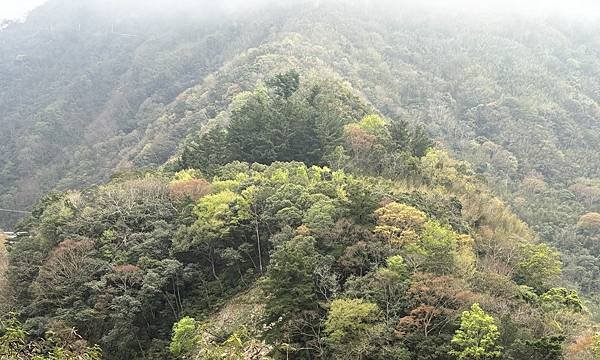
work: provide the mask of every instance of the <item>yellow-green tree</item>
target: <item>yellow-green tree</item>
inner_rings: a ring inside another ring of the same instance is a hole
[[[534,288],[540,292],[548,290],[550,284],[558,277],[561,272],[561,265],[560,256],[556,250],[545,244],[526,244],[521,247],[521,256],[516,268],[515,274],[516,280]]]
[[[495,359],[501,357],[501,348],[497,343],[500,333],[495,323],[494,318],[483,311],[478,303],[472,305],[470,310],[462,313],[460,327],[456,332],[451,341],[453,348],[450,352],[451,355],[455,355],[459,360],[482,360]]]
[[[392,244],[403,245],[409,242],[415,241],[418,235],[417,233],[421,230],[427,219],[427,217],[425,213],[413,207],[396,202],[392,202],[374,212],[377,219],[377,225],[374,232]]]
[[[195,319],[188,317],[184,317],[173,325],[172,336],[169,346],[169,350],[176,356],[180,356],[193,350],[197,341],[196,336],[197,327]]]
[[[344,359],[349,358],[361,359],[372,350],[373,345],[372,340],[380,335],[383,329],[382,325],[378,322],[379,314],[379,309],[377,305],[372,303],[367,302],[362,299],[339,299],[332,302],[325,324],[325,330],[328,335],[327,339],[331,344],[335,354],[336,358]]]

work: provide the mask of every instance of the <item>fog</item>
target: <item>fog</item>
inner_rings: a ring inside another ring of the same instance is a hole
[[[5,19],[19,19],[23,17],[30,11],[43,3],[47,0],[0,0],[0,20]]]
[[[596,18],[600,16],[600,2],[593,0],[575,0],[571,1],[559,0],[483,0],[479,1],[469,0],[452,0],[448,1],[440,0],[424,0],[422,7],[444,11],[474,13],[481,13],[489,15],[498,14],[515,14],[525,16],[541,17],[590,18]]]
[[[412,10],[426,11],[451,16],[466,14],[479,16],[512,15],[532,17],[559,17],[577,20],[600,19],[600,2],[593,0],[437,0],[217,0],[59,0],[0,0],[0,19],[19,17],[45,1],[47,7],[59,7],[67,4],[71,7],[75,4],[95,13],[109,15],[117,13],[123,16],[141,17],[146,16],[159,16],[166,17],[180,14],[193,15],[207,15],[212,16],[225,13],[235,13],[255,10],[259,11],[266,6],[284,7],[301,5],[309,7],[332,6],[356,6],[365,10],[382,10],[387,16]]]
[[[406,8],[419,8],[434,11],[439,11],[495,13],[519,13],[523,15],[542,16],[600,16],[600,1],[594,0],[465,0],[222,0],[218,1],[186,0],[169,1],[161,0],[157,1],[125,0],[105,0],[104,3],[112,3],[111,6],[121,7],[125,6],[137,8],[141,7],[151,11],[172,11],[178,8],[187,10],[192,9],[199,11],[205,11],[209,8],[217,8],[229,11],[243,11],[270,5],[285,6],[295,2],[302,2],[312,6],[318,6],[328,3],[351,4],[369,7],[385,7],[390,9],[399,10]]]

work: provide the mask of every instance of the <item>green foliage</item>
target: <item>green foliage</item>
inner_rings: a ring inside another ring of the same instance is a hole
[[[279,74],[266,81],[267,88],[258,86],[254,91],[239,96],[230,112],[230,121],[226,127],[218,125],[188,142],[184,149],[181,159],[182,167],[197,167],[209,174],[214,174],[215,167],[234,160],[267,164],[277,161],[302,161],[308,164],[320,164],[328,155],[327,148],[333,148],[341,143],[339,136],[342,127],[354,114],[352,106],[357,105],[359,109],[366,107],[355,97],[341,99],[339,93],[348,92],[341,84],[333,83],[331,85],[320,82],[314,82],[301,85],[299,75],[294,69],[284,74]],[[330,113],[323,113],[322,107],[327,108]],[[344,104],[337,104],[338,101],[353,102]],[[336,119],[335,123],[330,123],[332,117]]]
[[[459,262],[459,243],[460,237],[450,229],[434,221],[428,221],[425,213],[413,207],[393,202],[375,211],[378,224],[373,231],[394,246],[400,248],[409,264],[414,269],[424,269],[428,271],[443,274],[448,274],[453,272],[458,264],[465,268],[469,266],[468,254],[464,253],[463,260]],[[426,264],[436,264],[432,267]]]
[[[209,174],[214,174],[216,167],[231,161],[257,162],[268,165],[276,161],[301,161],[309,165],[329,162],[335,169],[358,167],[376,174],[396,168],[391,164],[386,170],[377,162],[408,162],[413,154],[425,152],[415,149],[409,154],[413,143],[426,149],[431,147],[423,131],[414,134],[420,138],[412,138],[406,123],[398,122],[393,124],[377,115],[364,116],[359,122],[354,116],[367,113],[367,107],[355,95],[345,98],[340,95],[349,92],[345,86],[332,80],[324,80],[301,83],[299,75],[294,69],[287,73],[278,75],[266,81],[266,88],[260,86],[250,93],[244,93],[237,98],[228,116],[230,120],[226,127],[218,125],[189,140],[184,148],[181,159],[181,168],[196,167]]]
[[[0,358],[10,360],[70,360],[74,359],[89,360],[98,360],[102,359],[102,351],[98,346],[88,347],[85,342],[79,339],[73,329],[67,329],[67,332],[62,332],[63,337],[59,336],[60,334],[47,333],[46,337],[33,339],[29,333],[23,329],[22,325],[17,319],[14,314],[10,314],[9,317],[4,319],[0,324]]]
[[[192,169],[186,169],[178,172],[173,176],[173,180],[171,181],[178,182],[184,182],[192,180],[201,178],[201,174],[198,170]]]
[[[7,322],[2,324],[2,337],[0,337],[0,353],[8,357],[17,357],[21,349],[25,347],[27,339],[27,334],[18,321],[15,317],[10,317]]]
[[[496,325],[493,317],[487,314],[480,308],[479,304],[473,304],[470,310],[462,313],[460,320],[460,327],[456,332],[452,340],[452,344],[454,348],[450,353],[457,356],[459,360],[474,360],[495,359],[501,356],[501,348],[497,343],[500,334]]]
[[[231,230],[242,221],[249,217],[247,205],[242,197],[231,191],[226,190],[216,194],[207,196],[200,200],[194,210],[197,217],[193,227],[202,237],[206,236],[207,239],[224,237],[230,234]]]
[[[387,124],[385,120],[381,117],[377,115],[370,115],[366,116],[356,124],[357,127],[363,130],[367,133],[376,137],[379,141],[384,142],[387,140],[386,137],[388,135],[387,130]]]
[[[563,288],[552,288],[540,296],[539,299],[542,308],[547,311],[554,311],[562,309],[567,309],[575,312],[579,312],[583,311],[583,304],[576,291],[570,290]]]
[[[318,201],[307,210],[305,215],[302,221],[313,231],[320,233],[325,233],[334,226],[336,218],[336,208],[334,204],[329,200],[323,201]]]
[[[518,281],[532,287],[538,291],[542,292],[548,289],[550,283],[557,278],[561,271],[561,264],[559,254],[552,248],[545,244],[524,244],[521,249],[521,258],[516,268],[515,276]]]
[[[533,234],[483,183],[487,182],[545,239],[565,251],[565,273],[585,294],[597,291],[599,248],[593,223],[598,204],[594,145],[598,143],[591,119],[597,119],[595,61],[588,53],[595,36],[578,37],[579,27],[565,32],[547,25],[506,26],[499,32],[486,22],[448,26],[445,20],[421,16],[382,21],[387,15],[322,3],[321,7],[287,4],[254,12],[197,19],[190,14],[158,22],[112,20],[75,31],[67,24],[51,27],[53,42],[41,41],[27,29],[47,29],[47,23],[18,26],[2,32],[6,80],[27,69],[27,76],[0,84],[1,128],[10,134],[0,145],[0,202],[18,206],[32,203],[40,191],[100,182],[117,166],[145,168],[166,163],[159,171],[118,174],[110,183],[83,191],[47,196],[22,226],[32,234],[10,245],[9,279],[27,328],[40,335],[62,322],[102,349],[106,359],[169,359],[169,333],[181,356],[240,359],[241,353],[288,358],[449,359],[458,314],[477,300],[512,329],[495,340],[487,314],[479,316],[482,333],[504,346],[507,359],[553,358],[589,328],[576,294],[555,287],[560,265],[552,248],[532,244]],[[265,292],[251,304],[259,315],[243,317],[235,306],[247,289],[260,288]],[[97,36],[113,23],[139,36]],[[473,166],[452,159],[446,151],[431,148],[430,135]],[[51,80],[66,63],[76,76]],[[222,326],[213,336],[203,325],[207,318]],[[473,348],[466,328],[458,352]],[[72,53],[82,43],[102,50]],[[65,52],[47,59],[48,44]],[[517,54],[496,51],[518,43]],[[559,33],[561,46],[544,41]],[[203,324],[181,319],[191,314]],[[22,54],[38,60],[24,64]],[[85,23],[97,21],[91,11]]]
[[[199,138],[193,141],[187,143],[181,157],[181,163],[183,168],[188,167],[198,169],[211,176],[219,166],[224,165],[232,158],[229,152],[227,133],[223,127],[219,126],[215,126],[199,136]]]
[[[492,215],[506,210],[492,197],[473,198],[422,186],[410,189],[385,179],[365,177],[296,162],[265,165],[235,162],[216,169],[212,184],[197,178],[195,168],[174,174],[131,174],[77,195],[69,192],[46,203],[45,209],[69,208],[68,221],[56,218],[53,211],[41,209],[30,222],[42,224],[46,231],[11,244],[9,281],[27,290],[18,295],[29,326],[39,334],[52,329],[57,320],[77,328],[85,339],[102,347],[104,358],[158,358],[199,356],[234,359],[249,351],[272,356],[350,357],[406,359],[416,355],[418,359],[447,358],[456,328],[453,321],[467,305],[483,299],[501,309],[526,307],[533,315],[515,326],[529,343],[502,338],[507,354],[536,351],[530,345],[543,338],[543,333],[527,333],[526,327],[559,329],[573,334],[585,328],[575,293],[557,288],[535,296],[518,296],[518,288],[508,273],[496,287],[481,287],[481,279],[498,279],[497,269],[508,269],[515,257],[521,262],[533,258],[527,274],[546,271],[547,257],[535,258],[544,248],[505,242],[510,260],[487,253],[484,245],[497,239],[489,234],[513,234],[519,223],[510,216],[478,223],[471,214],[459,211],[461,204],[485,203]],[[207,318],[217,316],[248,288],[261,288],[261,298],[251,304],[257,313],[216,332],[205,326]],[[478,187],[442,153],[431,152],[423,161],[433,166],[440,182],[453,178],[449,192],[463,184]],[[202,189],[173,187],[199,181]],[[203,320],[201,327],[184,313]],[[196,196],[176,196],[177,192]]]
[[[316,309],[316,289],[313,280],[313,275],[319,260],[319,254],[315,248],[316,242],[313,237],[298,236],[283,244],[273,252],[269,269],[264,285],[270,296],[267,302],[267,311],[273,321],[280,317],[291,316],[298,311]]]
[[[335,343],[343,343],[349,339],[361,337],[369,328],[368,324],[377,318],[378,309],[376,304],[366,303],[361,299],[353,299],[345,300],[341,300],[335,300],[332,304],[325,325],[325,329],[329,334],[329,339]]]
[[[423,130],[411,134],[407,123],[401,121],[391,122],[378,115],[369,115],[356,122],[350,123],[344,127],[345,148],[335,149],[333,153],[325,157],[331,161],[333,166],[340,166],[343,158],[347,161],[345,168],[358,168],[375,175],[383,175],[393,177],[406,174],[406,169],[414,160],[413,156],[418,157],[424,156],[427,149],[431,148],[432,144],[428,139]],[[419,150],[415,147],[424,147]]]
[[[458,235],[448,228],[434,221],[430,221],[426,223],[420,238],[417,244],[407,249],[408,253],[414,256],[416,262],[421,264],[422,267],[433,273],[444,274],[450,274],[454,272],[456,268],[457,256],[457,241]],[[423,259],[418,258],[423,257]]]
[[[268,80],[266,83],[277,95],[287,99],[295,93],[299,89],[300,85],[300,74],[294,69],[293,69],[284,74],[279,74]]]
[[[328,340],[332,343],[336,358],[343,358],[352,357],[361,358],[365,355],[373,351],[373,338],[376,338],[382,330],[381,326],[377,323],[379,310],[376,304],[368,303],[361,299],[338,299],[331,303],[330,308],[325,325],[325,330],[328,334]]]
[[[563,352],[563,344],[565,340],[563,336],[552,336],[548,337],[542,337],[541,339],[527,340],[518,339],[508,352],[507,358],[512,360],[529,359],[552,360],[559,360],[564,359]]]
[[[396,255],[386,259],[387,268],[400,278],[404,278],[408,275],[408,270],[403,258],[398,255]]]
[[[169,349],[174,355],[179,356],[183,354],[191,352],[197,344],[196,335],[197,326],[195,319],[188,317],[184,317],[175,323],[173,326],[171,341],[169,345]]]
[[[458,22],[444,13],[423,14],[420,10],[389,11],[386,1],[367,8],[357,1],[340,6],[323,2],[313,8],[291,1],[280,7],[261,6],[257,11],[234,14],[216,9],[216,16],[199,16],[193,11],[162,13],[160,23],[145,12],[119,11],[117,19],[96,15],[97,2],[89,2],[75,10],[67,3],[44,7],[23,26],[13,24],[3,31],[2,91],[0,128],[7,134],[0,145],[0,202],[3,208],[26,207],[49,189],[76,187],[105,180],[116,167],[160,165],[173,156],[181,140],[209,119],[217,119],[219,131],[202,130],[201,142],[191,135],[181,158],[210,175],[234,156],[227,152],[225,124],[235,118],[232,100],[245,91],[252,91],[264,78],[266,103],[246,107],[266,116],[252,118],[248,125],[270,124],[268,135],[255,130],[240,139],[254,145],[261,161],[297,159],[319,164],[329,163],[334,169],[364,167],[362,174],[415,174],[414,157],[425,156],[429,145],[422,127],[461,158],[473,162],[473,167],[532,227],[542,239],[563,251],[564,275],[585,295],[599,292],[598,238],[577,224],[582,214],[598,213],[598,138],[598,99],[596,74],[600,65],[593,51],[597,38],[596,28],[552,19],[521,21],[520,16],[498,17],[493,22],[467,18]],[[377,111],[387,120],[393,151],[384,150],[368,130],[354,138],[368,150],[352,149],[344,135],[343,127]],[[60,17],[60,27],[52,26],[52,42],[46,36],[47,20]],[[70,222],[69,214],[56,207],[53,222]],[[124,257],[123,251],[105,248],[107,256]],[[340,78],[307,86],[315,78]],[[1,221],[14,224],[14,217],[3,214]],[[81,26],[79,11],[86,14],[86,26]],[[315,138],[309,147],[319,152],[306,151],[302,146]],[[300,86],[298,73],[286,70],[293,67],[303,74]],[[465,211],[484,211],[466,205]],[[118,23],[114,32],[106,31]]]

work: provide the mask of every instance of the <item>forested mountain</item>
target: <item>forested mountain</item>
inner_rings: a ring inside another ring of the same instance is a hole
[[[599,186],[598,181],[598,60],[596,27],[558,19],[532,19],[520,17],[440,14],[399,6],[386,13],[368,3],[311,2],[281,5],[271,3],[233,12],[238,4],[174,9],[160,17],[151,6],[142,12],[92,2],[52,1],[33,13],[25,24],[15,24],[0,32],[1,124],[4,136],[0,156],[0,204],[5,208],[26,209],[49,190],[72,188],[105,180],[117,169],[161,164],[176,152],[179,141],[205,121],[225,110],[235,95],[256,85],[258,81],[290,66],[347,80],[385,115],[425,125],[435,139],[440,140],[457,156],[473,163],[477,171],[488,176],[496,189],[543,238],[564,249],[568,277],[591,294],[599,289],[594,281],[600,270],[595,241],[575,227],[581,215],[598,211]],[[4,212],[1,221],[6,226],[15,220]]]
[[[45,197],[23,225],[32,233],[10,244],[5,294],[18,315],[8,317],[0,345],[9,356],[25,359],[59,353],[62,358],[151,359],[179,358],[224,359],[344,358],[385,359],[470,359],[474,353],[489,359],[590,358],[600,348],[584,304],[576,292],[560,286],[561,265],[558,252],[536,241],[532,232],[501,201],[493,197],[467,163],[454,161],[442,150],[434,150],[420,128],[381,117],[350,88],[334,79],[305,79],[293,70],[277,75],[235,99],[224,122],[216,120],[186,142],[181,158],[160,170],[125,173],[100,186]]]
[[[600,57],[598,27],[586,21],[502,13],[493,16],[456,9],[442,12],[408,3],[357,1],[182,2],[176,6],[113,1],[50,0],[23,23],[10,24],[0,32],[0,207],[33,211],[17,226],[15,218],[0,212],[0,225],[30,232],[30,236],[11,241],[0,263],[0,309],[17,312],[3,323],[0,350],[22,359],[37,355],[110,359],[225,358],[495,359],[596,359],[600,349],[592,319],[597,312],[600,269]],[[487,341],[473,346],[473,337],[483,336]]]

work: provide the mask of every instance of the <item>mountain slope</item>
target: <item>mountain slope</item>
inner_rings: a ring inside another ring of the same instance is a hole
[[[109,3],[54,0],[34,12],[25,24],[14,24],[0,32],[0,127],[4,136],[0,144],[0,208],[27,209],[48,191],[82,187],[107,180],[115,171],[160,166],[180,154],[204,123],[227,123],[234,98],[275,74],[296,68],[306,77],[327,77],[347,82],[365,102],[387,117],[421,125],[456,157],[471,162],[476,171],[544,241],[558,247],[563,252],[564,274],[569,283],[593,299],[600,289],[597,278],[600,273],[599,223],[594,215],[600,211],[599,88],[598,32],[595,25],[576,25],[569,20],[454,14],[442,14],[414,7],[383,5],[376,7],[367,2],[303,2],[279,5],[267,2],[252,10],[192,4],[157,17],[156,9]],[[14,225],[15,217],[1,213],[0,225]]]
[[[0,159],[0,203],[7,208],[25,209],[43,194],[55,188],[63,189],[105,180],[115,169],[124,152],[135,145],[143,135],[146,128],[178,94],[218,69],[223,63],[243,49],[260,44],[268,34],[269,28],[242,22],[236,26],[236,20],[216,10],[209,16],[201,14],[187,15],[179,12],[160,18],[156,14],[138,17],[124,13],[116,17],[100,3],[88,2],[52,1],[32,13],[26,23],[12,25],[0,33],[0,43],[3,49],[0,62],[0,107],[2,114],[0,121],[4,136],[0,150],[3,155]],[[13,221],[2,214],[3,225]],[[222,15],[228,20],[222,22],[217,18]]]
[[[137,166],[150,162],[160,164],[175,151],[174,141],[189,129],[197,127],[198,120],[195,116],[212,103],[221,101],[251,87],[258,78],[255,74],[271,74],[289,66],[332,74],[348,81],[387,116],[422,124],[457,156],[473,163],[477,171],[486,176],[497,193],[505,198],[544,240],[564,249],[568,278],[589,294],[598,292],[598,250],[589,246],[596,234],[582,234],[576,225],[582,215],[599,211],[599,160],[598,85],[596,80],[599,67],[592,27],[575,28],[567,23],[502,19],[489,23],[483,19],[453,20],[403,17],[386,21],[373,20],[361,13],[327,7],[316,9],[305,9],[285,23],[280,34],[271,36],[271,41],[237,57],[204,83],[185,92],[150,129],[142,141],[129,156]],[[593,263],[583,268],[577,264],[582,256]]]
[[[559,253],[536,240],[534,234],[499,199],[494,197],[468,163],[453,160],[446,152],[433,148],[421,129],[406,121],[386,119],[348,83],[314,74],[302,77],[294,69],[274,76],[235,97],[229,107],[180,144],[182,156],[158,169],[123,172],[107,183],[84,190],[46,195],[22,225],[30,235],[17,238],[9,245],[6,280],[12,296],[0,305],[14,308],[17,312],[5,315],[0,326],[0,349],[11,358],[53,358],[57,353],[65,357],[120,359],[218,358],[249,359],[275,358],[458,359],[475,350],[490,358],[515,359],[544,358],[553,359],[590,357],[597,348],[593,322],[577,292],[562,286]],[[485,346],[473,347],[482,331],[488,339]]]

